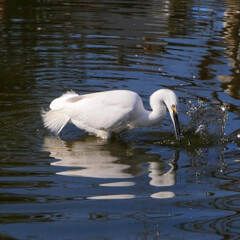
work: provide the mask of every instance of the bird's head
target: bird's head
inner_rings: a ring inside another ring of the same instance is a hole
[[[168,110],[172,121],[173,123],[175,134],[177,140],[180,140],[180,126],[178,118],[178,99],[176,95],[172,90],[166,89],[162,89],[157,91],[162,101]]]

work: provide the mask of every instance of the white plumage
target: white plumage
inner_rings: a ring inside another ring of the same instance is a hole
[[[99,137],[106,139],[110,137],[112,133],[118,133],[124,130],[144,126],[149,126],[157,124],[165,117],[166,111],[168,108],[173,123],[177,139],[179,139],[180,130],[177,115],[177,107],[178,101],[174,92],[167,89],[159,89],[150,96],[150,105],[153,111],[149,111],[144,108],[142,100],[138,94],[132,91],[124,90],[116,90],[93,93],[81,95],[71,91],[64,94],[60,97],[55,99],[51,102],[49,111],[43,111],[42,114],[44,125],[46,127],[58,135],[67,123],[71,122],[79,128],[84,130]]]

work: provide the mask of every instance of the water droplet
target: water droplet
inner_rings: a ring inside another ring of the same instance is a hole
[[[205,128],[206,127],[202,124],[200,124],[195,132],[195,134],[196,134],[203,131]]]
[[[225,106],[221,106],[221,109],[224,113],[226,111],[226,107]]]

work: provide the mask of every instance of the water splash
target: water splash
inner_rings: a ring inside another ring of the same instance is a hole
[[[213,104],[202,100],[198,100],[197,102],[189,100],[188,102],[184,102],[186,109],[186,115],[187,121],[181,125],[181,141],[176,141],[170,133],[163,132],[163,133],[157,135],[158,140],[155,143],[166,146],[170,146],[183,148],[190,152],[193,152],[200,156],[202,151],[203,152],[210,147],[222,145],[222,146],[231,141],[231,137],[226,135],[225,129],[228,117],[228,112],[225,106],[218,103]],[[153,136],[151,133],[151,140]]]
[[[195,140],[208,145],[211,144],[215,144],[224,143],[227,138],[225,132],[225,128],[228,117],[228,114],[224,105],[214,104],[209,104],[201,100],[199,100],[196,105],[191,101],[187,102],[188,107],[188,111],[186,113],[190,120],[188,125],[183,128],[184,135],[188,135],[191,139],[190,142],[193,142],[195,138]]]

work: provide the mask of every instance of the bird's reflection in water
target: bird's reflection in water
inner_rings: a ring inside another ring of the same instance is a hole
[[[174,164],[171,163],[170,168],[166,173],[166,163],[158,160],[159,156],[154,156],[145,153],[141,150],[135,150],[125,144],[117,142],[110,144],[103,140],[92,137],[86,137],[81,140],[71,142],[67,142],[55,137],[46,137],[44,140],[44,151],[50,152],[50,156],[58,160],[50,164],[52,165],[72,168],[64,171],[57,172],[58,175],[78,177],[88,177],[102,179],[107,182],[97,184],[102,187],[132,187],[138,184],[134,181],[134,177],[147,173],[150,179],[148,184],[155,187],[169,187],[175,184],[175,172]],[[118,194],[114,195],[91,196],[89,199],[126,199],[135,198],[136,194]],[[172,191],[161,191],[147,194],[154,198],[168,198],[176,196]],[[147,163],[149,164],[143,164],[143,162]]]
[[[125,171],[131,166],[117,162],[119,157],[112,155],[108,150],[104,148],[105,141],[100,139],[95,139],[90,137],[84,141],[75,141],[70,144],[59,139],[51,137],[46,137],[44,144],[44,150],[50,152],[50,156],[56,159],[60,160],[51,164],[57,166],[72,167],[77,169],[65,170],[67,171],[59,172],[56,174],[71,176],[91,177],[98,178],[113,178],[117,179],[132,178],[133,175]]]
[[[158,187],[165,187],[170,186],[168,187],[175,185],[176,181],[176,164],[179,157],[178,152],[175,152],[172,161],[169,163],[170,169],[166,172],[164,168],[162,167],[160,162],[151,162],[149,166],[149,176],[151,179],[149,183],[150,185]],[[175,196],[174,192],[168,191],[161,191],[159,192],[154,193],[150,196],[153,198],[170,198],[175,197]]]
[[[150,173],[149,174],[150,179],[151,177],[150,185],[155,186],[161,187],[162,186],[171,186],[175,184],[175,172],[174,167],[172,163],[168,164],[170,165],[170,167],[169,171],[165,172],[164,173],[163,169],[160,169],[160,163],[156,162],[151,162],[149,168]]]

